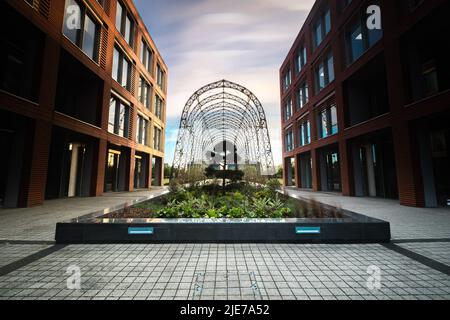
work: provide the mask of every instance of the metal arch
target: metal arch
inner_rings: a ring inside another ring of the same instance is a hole
[[[172,168],[172,178],[182,170],[186,172],[191,170],[192,164],[204,164],[205,151],[224,141],[228,141],[238,147],[238,154],[248,163],[257,164],[261,167],[257,170],[264,175],[271,175],[275,173],[271,145],[265,112],[259,100],[250,90],[238,84],[225,80],[221,80],[204,86],[195,92],[188,100],[182,112]]]

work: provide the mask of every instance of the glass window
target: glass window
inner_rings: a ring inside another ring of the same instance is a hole
[[[328,9],[325,14],[325,34],[328,34],[331,30],[331,17],[330,10]]]
[[[97,60],[98,50],[97,46],[99,33],[99,26],[90,16],[87,9],[84,5],[80,6],[76,0],[66,0],[66,3],[63,27],[63,34],[72,42],[77,46],[91,59],[95,61]]]
[[[367,31],[368,35],[368,44],[369,48],[376,44],[382,37],[383,33],[381,29],[372,29],[374,30],[369,30]]]
[[[124,88],[128,88],[129,80],[129,74],[130,64],[127,59],[123,59],[122,62],[122,67],[121,84]]]
[[[284,91],[288,90],[290,86],[292,81],[291,70],[287,70],[284,76],[283,81],[283,89]]]
[[[119,51],[115,48],[114,47],[113,58],[113,63],[112,76],[114,80],[118,82],[119,80],[119,69],[120,59],[120,55]]]
[[[382,37],[382,30],[380,29],[369,30],[367,27],[367,15],[364,11],[359,14],[358,18],[349,25],[346,29],[346,34],[345,38],[347,50],[347,63],[351,63],[358,59],[366,51],[378,42]]]
[[[327,82],[329,83],[333,81],[335,77],[334,74],[334,62],[333,55],[330,53],[327,60],[327,67],[328,77]]]
[[[130,46],[133,47],[134,27],[134,23],[130,15],[124,5],[119,2],[117,2],[116,23],[116,27],[117,29],[122,35]]]
[[[320,64],[316,67],[315,72],[315,76],[316,92],[319,92],[326,87],[329,83],[333,81],[335,76],[334,71],[334,61],[332,53],[330,52],[326,57],[325,61],[320,62]]]
[[[296,69],[296,73],[300,73],[302,69],[303,69],[307,62],[306,48],[303,47],[298,51],[295,65]]]
[[[120,31],[122,27],[122,18],[124,10],[122,4],[119,2],[117,2],[116,19],[116,29]]]
[[[322,128],[321,137],[323,138],[327,137],[329,135],[328,126],[328,119],[327,110],[321,112],[321,130]]]
[[[112,73],[113,79],[126,89],[130,91],[131,83],[131,71],[132,65],[130,61],[126,58],[124,53],[115,46],[113,56],[113,69]]]
[[[96,48],[95,50],[96,44],[97,30],[97,26],[91,18],[87,15],[86,14],[84,27],[83,44],[83,50],[87,56],[89,56],[92,60],[96,60],[95,54],[96,56]]]
[[[352,28],[350,32],[350,39],[351,61],[353,61],[360,57],[363,54],[364,50],[364,45],[361,25],[358,21]]]
[[[137,121],[137,133],[136,142],[143,145],[147,145],[147,139],[148,133],[147,135],[148,127],[148,120],[147,120],[141,116],[138,116]]]
[[[152,64],[153,54],[146,42],[143,40],[142,39],[141,46],[141,50],[140,59],[142,63],[151,74],[152,74]],[[158,72],[160,71],[159,69]]]
[[[132,32],[131,27],[132,29],[132,25],[131,21],[127,15],[125,18],[125,26],[124,37],[128,44],[132,45]]]
[[[285,121],[289,120],[292,117],[293,113],[292,104],[292,100],[290,99],[286,102],[284,110],[285,120]]]
[[[327,7],[326,11],[325,9],[320,16],[318,16],[313,28],[313,36],[314,46],[317,47],[320,45],[325,38],[327,34],[331,31],[331,16],[330,11]]]
[[[126,125],[126,110],[125,106],[121,103],[119,103],[119,118],[118,131],[118,135],[125,137],[125,133],[126,133],[125,129]]]
[[[161,150],[161,129],[154,127],[154,149],[157,150]]]
[[[333,106],[330,108],[330,112],[331,130],[331,134],[333,135],[337,133],[338,133],[338,124],[337,115],[337,111],[335,106]]]
[[[163,119],[162,118],[163,100],[157,95],[155,95],[155,114],[159,119]]]
[[[108,126],[108,131],[117,135],[128,138],[129,107],[125,105],[118,99],[114,97],[111,97],[110,104]]]
[[[338,123],[336,106],[334,105],[333,105],[329,107],[320,112],[319,127],[319,134],[321,138],[325,138],[327,137],[338,133]]]
[[[158,86],[162,89],[164,89],[165,81],[165,74],[160,65],[158,63],[157,68],[157,82]]]
[[[293,134],[292,130],[290,130],[286,133],[285,140],[285,144],[286,152],[289,152],[293,150],[294,148]]]
[[[318,68],[319,90],[322,90],[325,86],[325,71],[323,63],[321,63]]]
[[[75,0],[66,0],[65,5],[65,11],[63,27],[63,34],[71,41],[76,44],[79,38],[79,32],[81,23],[81,8]],[[79,17],[74,17],[78,12],[80,15]]]
[[[115,133],[116,114],[116,104],[117,102],[115,98],[111,97],[110,102],[109,116],[108,125],[108,131],[111,133]]]
[[[319,46],[323,39],[322,36],[322,24],[319,22],[318,22],[315,27],[315,45],[316,47]]]
[[[303,108],[308,102],[309,101],[308,86],[306,83],[303,83],[300,87],[298,91],[298,95],[297,108]]]
[[[300,146],[304,146],[309,144],[311,143],[310,136],[310,124],[309,120],[303,122],[299,124],[300,138]]]

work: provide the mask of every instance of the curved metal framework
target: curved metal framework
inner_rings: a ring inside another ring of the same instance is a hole
[[[222,80],[204,86],[194,93],[187,102],[182,113],[172,169],[172,175],[178,175],[180,171],[188,172],[194,168],[201,168],[202,170],[212,163],[209,155],[217,153],[216,147],[222,143],[233,146],[239,157],[238,167],[249,166],[256,167],[258,175],[266,176],[273,175],[275,171],[267,122],[264,110],[259,100],[249,89],[237,84],[226,80]]]

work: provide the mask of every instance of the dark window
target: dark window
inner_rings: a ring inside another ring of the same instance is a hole
[[[316,48],[320,45],[331,30],[331,16],[329,8],[323,10],[313,25],[313,37],[314,47]]]
[[[323,61],[321,61],[315,70],[316,92],[317,93],[324,89],[326,86],[334,80],[334,61],[332,53],[330,52]]]
[[[292,76],[290,68],[284,72],[283,79],[283,91],[287,91],[289,88],[292,82]]]
[[[42,53],[45,41],[44,34],[37,28],[3,1],[0,1],[0,48],[0,89],[29,100],[37,102],[39,90]]]
[[[301,47],[297,53],[295,64],[297,74],[301,72],[302,68],[303,69],[307,62],[307,52],[305,47]]]
[[[285,121],[289,120],[293,115],[293,111],[292,100],[290,97],[286,103],[285,102],[284,109],[284,117]]]
[[[286,152],[289,152],[293,150],[294,148],[294,135],[292,129],[289,129],[286,134],[285,137],[285,148]]]
[[[102,94],[103,82],[96,74],[86,67],[69,53],[62,49],[58,67],[58,75],[56,97],[55,106],[55,110],[77,119],[91,124],[95,126],[100,126],[101,100]]]
[[[311,142],[311,132],[310,121],[308,120],[301,120],[299,123],[299,140],[300,146],[304,146],[310,144]]]
[[[301,109],[302,108],[308,103],[309,99],[308,84],[305,82],[300,85],[300,86],[297,93],[297,109]]]
[[[446,39],[446,35],[450,34],[450,23],[446,23],[450,9],[450,2],[447,1],[438,7],[414,27],[402,36],[401,43],[401,50],[402,64],[407,82],[407,99],[404,103],[409,103],[420,100],[450,89],[450,74],[449,43]]]
[[[377,29],[369,30],[367,27],[367,14],[363,11],[356,20],[347,27],[346,32],[347,61],[347,63],[351,63],[358,59],[363,53],[377,43],[382,37],[382,30]]]

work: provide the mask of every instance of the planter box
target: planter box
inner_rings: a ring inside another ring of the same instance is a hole
[[[57,224],[56,229],[56,242],[60,244],[92,244],[115,243],[382,243],[389,242],[391,237],[389,223],[381,220],[371,218],[348,211],[343,211],[344,218],[340,219],[219,219],[215,220],[207,219],[108,219],[92,215]]]

